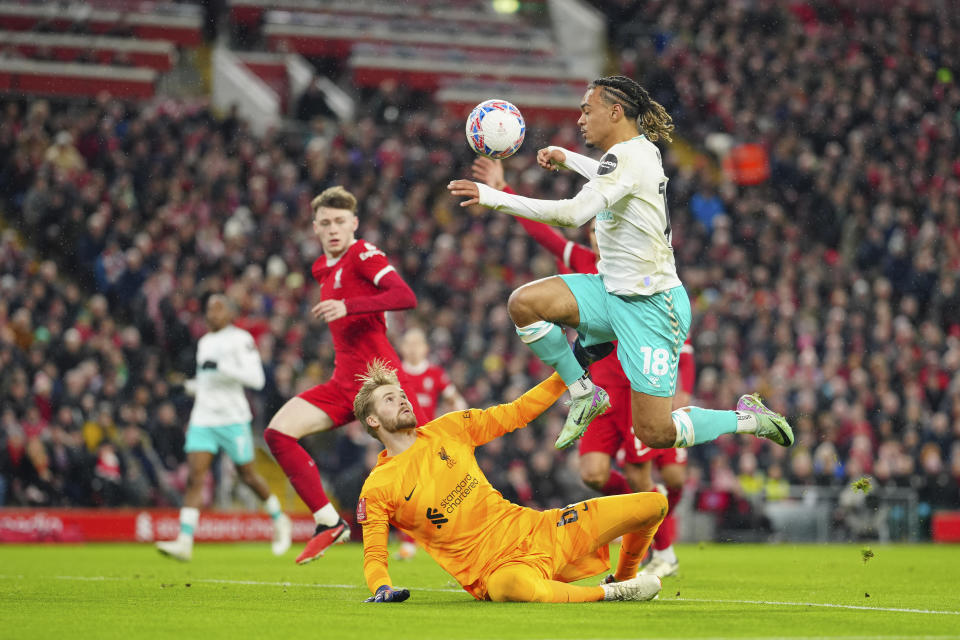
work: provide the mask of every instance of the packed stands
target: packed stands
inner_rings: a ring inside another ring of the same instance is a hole
[[[677,262],[693,303],[698,405],[729,409],[741,393],[757,390],[794,423],[798,442],[790,451],[731,436],[691,450],[691,507],[710,515],[727,531],[764,529],[755,504],[822,492],[838,500],[823,516],[840,536],[865,537],[880,524],[895,530],[916,514],[925,533],[934,511],[960,505],[960,102],[957,15],[893,3],[894,20],[858,2],[728,5],[653,0],[638,15],[630,3],[605,3],[620,70],[642,80],[677,119],[679,140],[665,152]],[[449,179],[469,174],[460,113],[446,104],[470,105],[470,95],[439,81],[434,101],[424,102],[424,92],[381,80],[358,91],[358,119],[312,118],[303,126],[254,135],[244,121],[191,102],[5,100],[0,127],[0,191],[7,228],[0,243],[0,504],[174,504],[182,475],[182,428],[189,402],[176,385],[191,372],[194,342],[204,329],[199,300],[210,291],[225,290],[241,302],[243,326],[255,334],[268,369],[268,388],[255,399],[260,427],[286,398],[330,374],[333,351],[323,326],[308,319],[317,293],[306,271],[319,249],[310,232],[309,197],[328,185],[343,184],[360,196],[361,235],[383,248],[419,296],[418,309],[390,318],[395,331],[417,323],[428,328],[435,355],[473,406],[512,397],[546,372],[526,349],[520,349],[504,305],[511,289],[557,268],[506,215],[461,210],[443,188]],[[584,495],[574,456],[551,449],[562,422],[562,407],[535,426],[477,450],[485,471],[508,498],[540,506],[558,506]],[[578,182],[536,170],[531,154],[547,142],[578,148],[572,123],[581,88],[566,106],[570,119],[557,125],[539,117],[521,154],[507,162],[509,180],[520,193],[556,198],[572,196]],[[354,499],[375,447],[359,430],[349,428],[317,450],[344,504]],[[279,18],[296,3],[232,3],[232,17],[280,48],[272,32],[325,17]],[[367,54],[398,56],[404,41],[370,45],[357,40],[347,49],[309,53],[340,57],[348,84]],[[743,144],[757,144],[770,174],[744,180],[722,157]],[[907,491],[913,503],[883,510],[848,487],[866,473],[880,491]],[[524,77],[499,85],[527,114]],[[567,88],[531,89],[563,111]],[[430,53],[415,51],[407,70],[432,61]]]

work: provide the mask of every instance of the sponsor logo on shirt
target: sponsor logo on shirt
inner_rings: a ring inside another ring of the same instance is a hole
[[[367,517],[366,506],[366,497],[359,499],[357,506],[356,514],[356,518],[358,523],[362,523],[366,521]]]
[[[426,510],[426,517],[438,528],[436,529],[441,529],[443,524],[448,522],[448,518],[446,518],[440,510],[434,509],[429,506]]]
[[[359,254],[359,259],[363,261],[371,257],[379,255],[384,256],[386,255],[375,246],[365,241],[364,246],[367,250]]]
[[[461,481],[441,500],[439,512],[444,512],[451,515],[462,503],[465,498],[479,485],[479,481],[470,474],[468,472]]]
[[[597,175],[605,175],[613,172],[616,168],[618,164],[618,159],[613,153],[607,153],[601,158],[597,172]]]

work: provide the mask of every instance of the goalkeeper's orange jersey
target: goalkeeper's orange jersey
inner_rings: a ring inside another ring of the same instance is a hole
[[[363,525],[365,578],[372,592],[382,585],[392,585],[387,569],[388,524],[392,524],[410,535],[472,595],[481,599],[485,593],[481,580],[521,545],[537,523],[540,512],[511,503],[493,488],[482,472],[474,456],[475,447],[528,424],[556,401],[567,389],[560,377],[555,374],[513,402],[482,410],[474,409],[446,414],[417,429],[417,440],[409,449],[391,458],[384,450],[363,486],[357,510],[357,520]]]

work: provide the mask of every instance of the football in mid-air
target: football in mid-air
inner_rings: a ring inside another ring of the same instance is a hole
[[[499,99],[491,99],[478,104],[471,112],[466,122],[466,137],[471,148],[478,154],[495,159],[506,158],[514,154],[522,144],[525,134],[525,122],[519,110],[512,103]]]

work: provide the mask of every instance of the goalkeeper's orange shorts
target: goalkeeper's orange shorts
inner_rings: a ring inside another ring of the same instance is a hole
[[[511,564],[524,564],[537,570],[543,578],[566,582],[571,582],[602,573],[610,569],[609,550],[607,544],[599,544],[601,524],[612,517],[619,517],[619,513],[612,513],[609,507],[604,509],[598,505],[598,499],[592,499],[557,509],[553,509],[533,514],[532,531],[516,549],[491,564],[483,576],[471,585],[464,585],[464,589],[479,599],[487,599],[486,579],[498,569]]]

